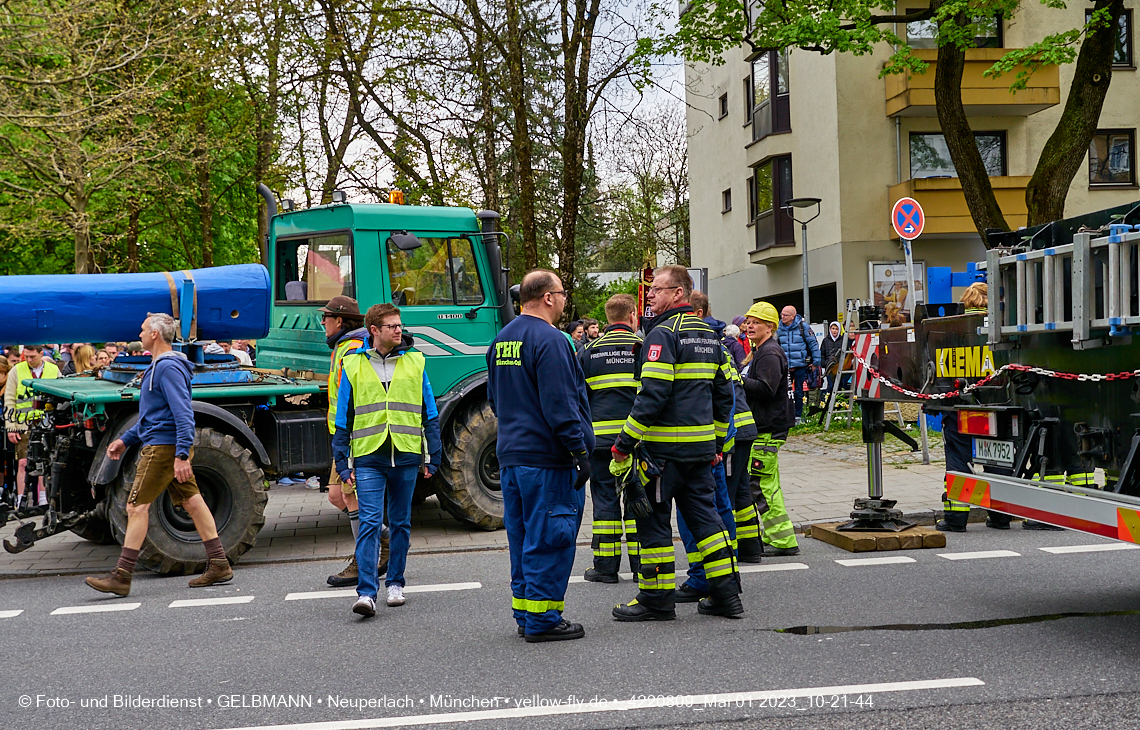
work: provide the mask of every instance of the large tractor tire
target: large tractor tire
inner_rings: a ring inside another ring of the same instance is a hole
[[[100,545],[112,545],[118,542],[116,538],[109,519],[106,515],[105,502],[100,504],[98,509],[82,523],[70,531],[84,539]]]
[[[441,506],[453,516],[462,521],[484,530],[497,530],[503,526],[503,503],[496,450],[497,436],[497,420],[488,403],[483,401],[469,407],[455,416],[443,437],[443,455],[441,468],[435,478]]]
[[[193,471],[202,496],[213,515],[224,550],[232,564],[253,546],[257,534],[265,522],[264,511],[267,501],[264,476],[249,451],[229,435],[210,428],[197,428],[194,442]],[[185,575],[202,571],[206,563],[205,549],[190,517],[183,509],[174,505],[165,491],[150,507],[148,532],[139,557],[140,564],[160,574]],[[122,542],[126,526],[126,501],[135,476],[137,455],[122,470],[112,493],[111,524],[117,541]]]

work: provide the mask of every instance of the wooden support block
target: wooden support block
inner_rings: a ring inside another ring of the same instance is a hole
[[[944,534],[929,527],[915,526],[901,532],[883,531],[866,532],[840,531],[836,529],[841,523],[822,523],[810,525],[806,532],[808,536],[839,547],[850,552],[886,551],[946,547],[946,538]]]

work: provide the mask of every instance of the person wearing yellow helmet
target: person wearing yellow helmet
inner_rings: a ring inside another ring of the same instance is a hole
[[[750,461],[750,485],[753,499],[761,513],[763,554],[774,557],[795,555],[800,552],[793,525],[785,507],[779,478],[778,450],[785,442],[789,430],[795,423],[792,382],[790,378],[787,357],[774,334],[781,318],[775,307],[768,302],[757,302],[746,313],[744,327],[752,346],[740,373],[749,407],[753,414],[758,436],[753,446]]]

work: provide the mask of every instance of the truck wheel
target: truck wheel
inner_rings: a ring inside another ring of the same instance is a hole
[[[232,564],[253,545],[257,534],[264,523],[264,510],[267,500],[264,476],[249,452],[230,435],[208,428],[196,428],[194,444],[193,470],[200,491],[214,518],[224,551]],[[139,557],[140,564],[161,574],[184,575],[199,572],[206,566],[206,555],[202,542],[189,515],[181,508],[174,505],[165,491],[150,507],[148,532]],[[114,490],[111,517],[114,533],[121,543],[126,527],[126,501],[135,476],[137,461],[137,457],[129,464],[125,464]]]
[[[90,516],[82,525],[70,531],[84,539],[100,545],[112,545],[118,542],[116,539],[109,521],[106,517],[101,518],[94,516]]]
[[[486,401],[474,405],[455,417],[444,436],[442,465],[436,477],[440,502],[444,509],[459,520],[485,530],[497,530],[503,526],[503,504],[496,451],[497,435],[497,420]]]

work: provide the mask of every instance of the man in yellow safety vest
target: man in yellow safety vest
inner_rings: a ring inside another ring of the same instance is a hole
[[[9,441],[16,445],[17,473],[17,508],[21,507],[23,502],[35,503],[45,504],[47,500],[43,477],[38,478],[38,495],[30,494],[25,499],[27,458],[29,440],[28,425],[42,417],[43,412],[34,410],[34,392],[30,384],[25,386],[24,381],[59,378],[60,372],[55,363],[44,358],[42,345],[24,345],[24,360],[16,364],[9,377],[4,400],[5,425]]]

